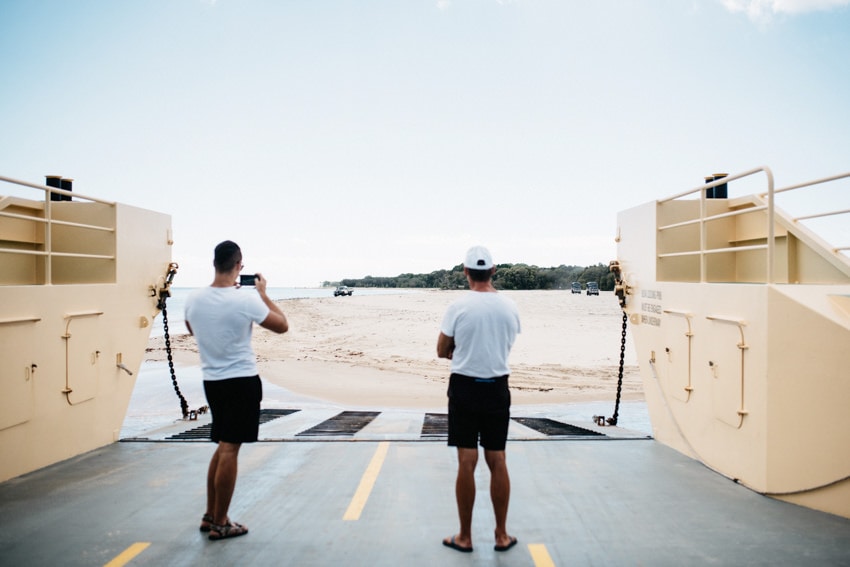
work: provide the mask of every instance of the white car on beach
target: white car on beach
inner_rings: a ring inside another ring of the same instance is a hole
[[[345,286],[338,286],[334,291],[334,297],[341,296],[351,296],[353,292],[352,288]]]

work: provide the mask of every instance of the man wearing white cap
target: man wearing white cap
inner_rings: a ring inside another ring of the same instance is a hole
[[[520,331],[520,321],[517,308],[513,301],[498,293],[491,281],[495,268],[489,251],[480,245],[468,250],[464,263],[464,271],[470,288],[469,292],[449,306],[442,321],[437,346],[438,357],[452,360],[448,391],[448,445],[458,447],[458,471],[455,490],[460,524],[460,533],[443,540],[443,545],[462,552],[473,552],[471,528],[476,489],[474,474],[478,459],[478,445],[483,446],[485,459],[491,473],[490,493],[496,521],[494,550],[505,552],[517,543],[517,539],[506,532],[506,521],[510,492],[510,482],[506,464],[505,451],[510,415],[510,402],[508,357],[516,336]]]

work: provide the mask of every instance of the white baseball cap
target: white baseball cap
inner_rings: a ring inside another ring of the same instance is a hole
[[[474,246],[467,251],[464,263],[464,267],[477,270],[487,270],[493,267],[493,261],[490,253],[484,246]]]

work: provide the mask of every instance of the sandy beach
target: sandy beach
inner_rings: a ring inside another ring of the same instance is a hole
[[[436,358],[436,341],[445,308],[465,291],[428,290],[414,293],[351,296],[284,300],[278,301],[289,321],[290,331],[281,336],[256,327],[253,340],[262,378],[300,397],[359,407],[431,408],[445,405],[449,361]],[[503,292],[517,303],[523,327],[510,357],[512,400],[514,404],[552,404],[615,400],[623,314],[611,292],[602,292],[599,297],[573,294],[568,291],[509,291]],[[643,400],[643,395],[633,348],[627,341],[622,400]],[[190,335],[171,336],[174,362],[179,365],[200,366],[196,344]],[[166,360],[164,338],[152,337],[146,355],[146,361]]]

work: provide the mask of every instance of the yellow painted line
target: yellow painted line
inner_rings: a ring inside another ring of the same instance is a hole
[[[354,520],[358,520],[371,492],[386,456],[390,442],[385,441],[379,443],[374,455],[362,477],[359,485],[343,517],[344,521]]]
[[[544,544],[528,544],[528,548],[533,560],[535,567],[555,567],[555,564],[551,558]]]
[[[151,545],[150,542],[138,542],[131,545],[120,554],[110,561],[103,567],[121,567],[125,565]]]

